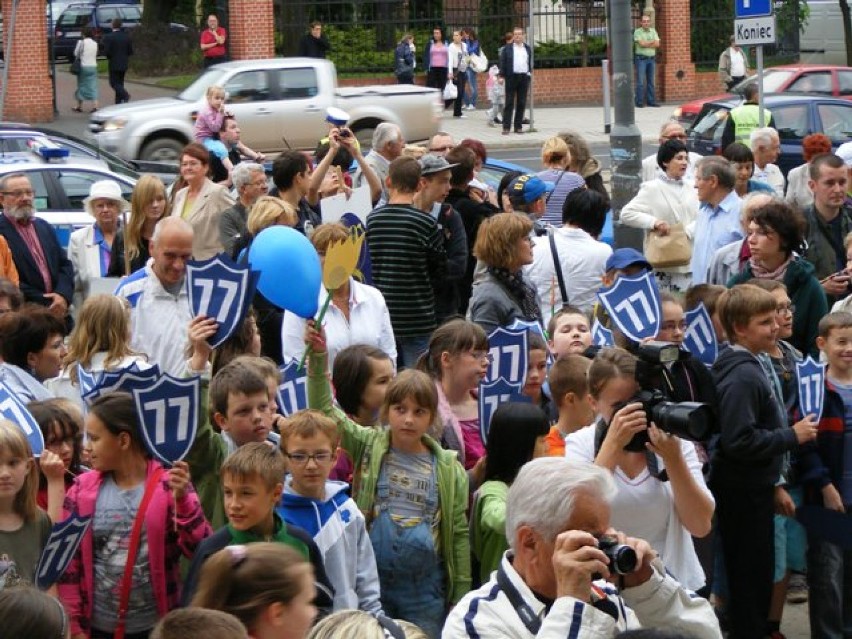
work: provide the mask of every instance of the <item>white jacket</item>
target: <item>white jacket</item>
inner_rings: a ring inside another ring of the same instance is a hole
[[[644,158],[642,162],[642,182],[651,181],[657,178],[661,170],[657,162],[657,154],[655,153]],[[689,162],[683,180],[694,183],[696,164],[703,157],[699,154],[694,152],[688,152],[688,158]]]
[[[75,289],[73,302],[78,311],[89,294],[90,283],[92,279],[102,277],[101,268],[100,246],[95,243],[95,224],[79,229],[71,233],[67,250],[67,255],[73,266],[74,270]]]
[[[54,396],[70,400],[85,413],[86,409],[85,404],[81,397],[81,390],[78,384],[73,383],[70,376],[70,369],[65,368],[58,377],[46,381],[45,385]],[[125,356],[118,362],[111,366],[109,370],[118,370],[126,368],[135,363],[141,371],[151,367],[146,358],[140,355]],[[99,373],[105,371],[106,352],[98,352],[92,355],[89,371]]]
[[[665,573],[662,563],[656,559],[654,563],[655,572],[647,582],[619,593],[613,585],[604,581],[595,581],[593,595],[600,601],[606,601],[615,616],[572,597],[559,597],[547,613],[544,603],[537,599],[512,566],[509,551],[503,556],[501,567],[511,585],[541,623],[539,631],[535,634],[529,630],[497,581],[497,570],[492,575],[491,580],[480,588],[465,595],[450,613],[442,632],[442,639],[457,639],[463,637],[477,637],[483,639],[611,639],[624,630],[646,627],[680,631],[698,639],[721,639],[722,635],[710,602],[694,595]]]
[[[596,294],[601,285],[601,279],[604,274],[606,261],[612,253],[612,248],[605,243],[596,240],[582,229],[570,227],[554,228],[553,235],[568,297],[567,302],[587,313],[591,310],[596,300]],[[536,238],[533,250],[533,263],[525,268],[526,275],[536,288],[541,301],[544,324],[549,322],[554,305],[557,311],[563,304],[549,239],[545,236]]]
[[[150,363],[159,364],[162,372],[175,376],[183,376],[186,370],[186,350],[188,343],[188,325],[192,318],[186,287],[182,283],[177,296],[164,289],[158,278],[151,269],[151,261],[145,267],[122,279],[115,292],[117,296],[127,299],[131,305],[131,344],[133,349],[148,355]]]

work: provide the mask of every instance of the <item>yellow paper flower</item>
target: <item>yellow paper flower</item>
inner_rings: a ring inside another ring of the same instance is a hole
[[[344,241],[334,243],[328,246],[325,257],[323,272],[323,284],[328,291],[335,290],[344,284],[356,270],[364,238],[364,232],[359,226],[351,229],[349,237]]]

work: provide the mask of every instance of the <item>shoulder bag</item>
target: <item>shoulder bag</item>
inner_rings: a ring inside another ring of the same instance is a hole
[[[690,263],[692,254],[692,242],[687,235],[678,211],[682,206],[680,202],[675,203],[671,201],[664,188],[661,192],[668,204],[677,222],[669,225],[669,234],[662,236],[650,230],[645,243],[645,257],[655,269],[660,270],[675,267],[685,266]]]

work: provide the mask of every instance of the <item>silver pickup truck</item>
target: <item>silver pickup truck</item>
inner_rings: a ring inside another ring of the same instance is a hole
[[[350,115],[349,125],[361,143],[368,147],[375,127],[381,122],[392,122],[400,126],[406,141],[413,142],[427,139],[438,131],[443,104],[439,90],[409,85],[398,85],[338,88],[335,67],[331,61],[306,58],[276,58],[271,59],[236,61],[216,65],[206,70],[185,90],[175,97],[140,101],[102,108],[91,116],[89,127],[92,138],[100,147],[126,159],[177,161],[182,147],[193,139],[194,116],[205,103],[207,88],[212,85],[223,86],[227,95],[226,108],[234,114],[240,126],[242,141],[251,148],[270,156],[288,149],[311,149],[327,134],[326,109],[333,106],[343,109]]]

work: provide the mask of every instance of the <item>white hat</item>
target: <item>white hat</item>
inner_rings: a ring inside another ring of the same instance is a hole
[[[106,199],[116,201],[119,205],[119,211],[124,211],[130,209],[130,204],[123,198],[120,185],[116,182],[112,180],[102,180],[92,184],[90,188],[89,196],[83,200],[84,208],[90,215],[94,215],[91,205],[92,202],[99,199]]]
[[[346,125],[350,117],[346,111],[336,107],[328,107],[326,110],[326,121],[336,126],[341,127]]]
[[[843,160],[847,168],[852,168],[852,142],[847,142],[838,147],[838,149],[834,152],[838,156]]]

